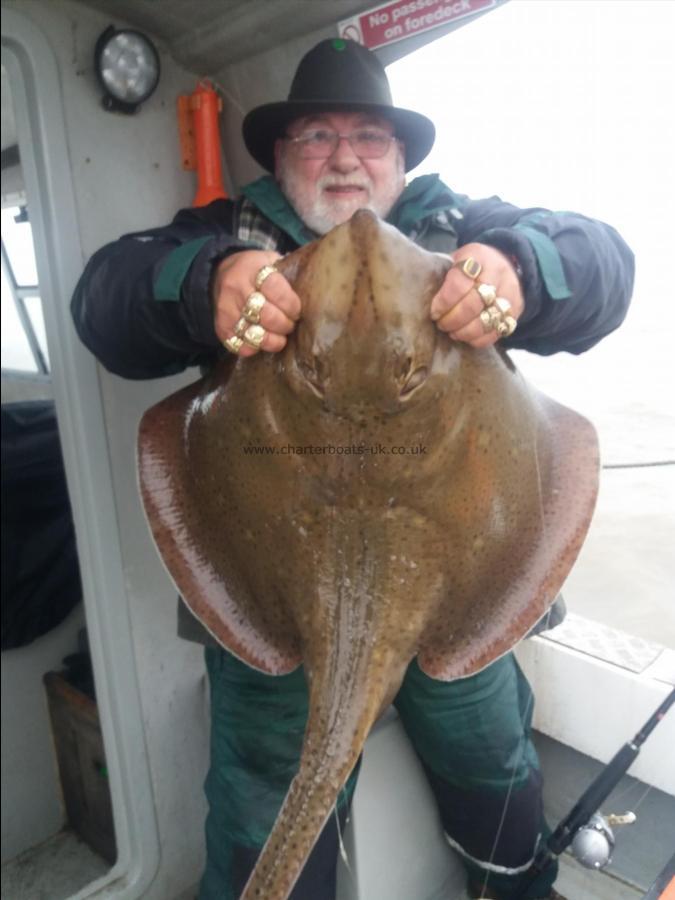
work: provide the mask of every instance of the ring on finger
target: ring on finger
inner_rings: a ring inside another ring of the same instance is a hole
[[[492,331],[496,331],[499,337],[508,337],[515,331],[517,324],[516,318],[511,315],[511,306],[508,300],[497,297],[492,305],[482,310],[479,316],[483,329],[486,334]]]
[[[259,324],[261,316],[261,312],[263,307],[267,301],[264,295],[258,291],[253,291],[248,297],[242,311],[242,317],[252,324]]]
[[[243,316],[234,324],[234,335],[239,338],[243,338],[244,334],[251,323]]]
[[[496,329],[498,322],[502,320],[498,314],[496,318],[493,312],[497,312],[494,307],[490,307],[481,311],[479,316],[483,329],[486,334]]]
[[[259,349],[267,333],[263,327],[257,324],[249,324],[242,336],[243,341],[248,345],[256,349]]]
[[[499,337],[507,337],[514,333],[517,326],[517,323],[514,317],[506,315],[496,328]]]
[[[223,342],[225,348],[235,355],[238,355],[244,342],[239,336],[234,335]]]
[[[496,306],[488,306],[480,315],[480,319],[486,331],[496,331],[502,321],[502,314]]]
[[[512,307],[509,301],[502,297],[496,297],[493,304],[498,310],[502,317],[510,315]]]
[[[485,308],[487,308],[494,304],[497,299],[496,287],[494,285],[486,283],[476,283],[476,289],[483,303]]]
[[[472,257],[469,257],[465,259],[456,261],[456,264],[466,276],[475,281],[479,276],[482,270],[482,265]]]
[[[256,290],[260,290],[263,284],[267,277],[274,273],[278,271],[273,265],[264,265],[258,272],[255,278],[254,283]]]

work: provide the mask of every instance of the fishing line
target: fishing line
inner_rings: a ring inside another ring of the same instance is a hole
[[[338,836],[340,855],[345,866],[355,885],[355,877],[350,865],[346,848],[344,843],[338,808],[338,803],[336,802],[334,810],[336,821]],[[348,804],[347,792],[346,787],[342,787],[341,794],[343,795],[345,804]],[[347,815],[345,824],[347,824],[349,820],[349,815]]]
[[[613,804],[630,805],[634,813],[642,804],[650,792],[654,789],[654,785],[647,785],[640,795],[638,800],[633,804],[628,797],[628,795],[643,787],[641,783],[636,781],[636,783],[627,786],[612,799]]]
[[[642,804],[646,799],[650,792],[654,789],[654,785],[647,785],[646,789],[644,790],[639,799],[633,806],[634,807],[633,811],[637,810]]]
[[[671,466],[675,466],[675,460],[659,460],[661,461],[626,463],[603,464],[601,468],[604,469],[621,469],[644,468]]]

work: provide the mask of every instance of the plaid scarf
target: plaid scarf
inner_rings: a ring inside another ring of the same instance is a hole
[[[253,244],[257,247],[264,250],[277,250],[280,245],[288,241],[288,237],[263,214],[248,197],[241,197],[238,203],[237,239],[243,242]]]

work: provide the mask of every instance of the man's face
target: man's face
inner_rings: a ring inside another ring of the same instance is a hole
[[[302,159],[299,144],[280,139],[275,143],[275,175],[286,197],[307,226],[319,234],[325,234],[335,226],[348,220],[358,209],[368,208],[384,219],[404,188],[404,148],[398,140],[393,140],[381,158],[359,158],[347,140],[340,140],[332,155],[324,159]],[[353,112],[315,114],[295,120],[287,128],[287,138],[295,138],[317,130],[329,130],[341,134],[349,134],[365,127],[386,131],[389,136],[393,134],[393,125],[382,117]]]

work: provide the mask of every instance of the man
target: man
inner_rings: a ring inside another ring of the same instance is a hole
[[[454,193],[435,176],[423,176],[406,186],[405,173],[425,158],[434,141],[434,126],[422,115],[393,106],[385,72],[373,54],[355,43],[329,39],[319,44],[301,60],[287,101],[258,107],[244,119],[243,136],[250,154],[273,174],[244,187],[242,198],[179,212],[170,226],[127,236],[97,252],[87,267],[73,298],[73,315],[81,338],[109,370],[134,379],[175,373],[191,365],[210,365],[227,351],[243,357],[282,350],[301,313],[301,300],[273,265],[274,260],[350,218],[358,208],[369,207],[427,249],[452,254],[456,263],[432,302],[431,317],[453,339],[480,348],[497,342],[541,353],[583,352],[620,324],[628,306],[633,280],[633,256],[613,229],[581,216],[515,208],[495,198],[475,202]],[[432,786],[448,839],[468,868],[470,897],[518,897],[542,833],[541,776],[529,735],[532,695],[511,654],[471,678],[448,684],[429,679],[412,663],[395,703]],[[202,900],[238,898],[270,829],[298,763],[307,707],[303,672],[275,678],[252,670],[218,647],[206,647],[212,706],[212,761],[205,788],[211,806],[207,823],[207,866],[200,892]],[[331,817],[292,895],[295,900],[333,900],[338,836],[336,817]],[[529,885],[523,897],[552,897],[553,867]],[[182,616],[181,634],[210,643],[190,616]],[[338,805],[339,818],[345,820],[357,773],[352,775]]]

